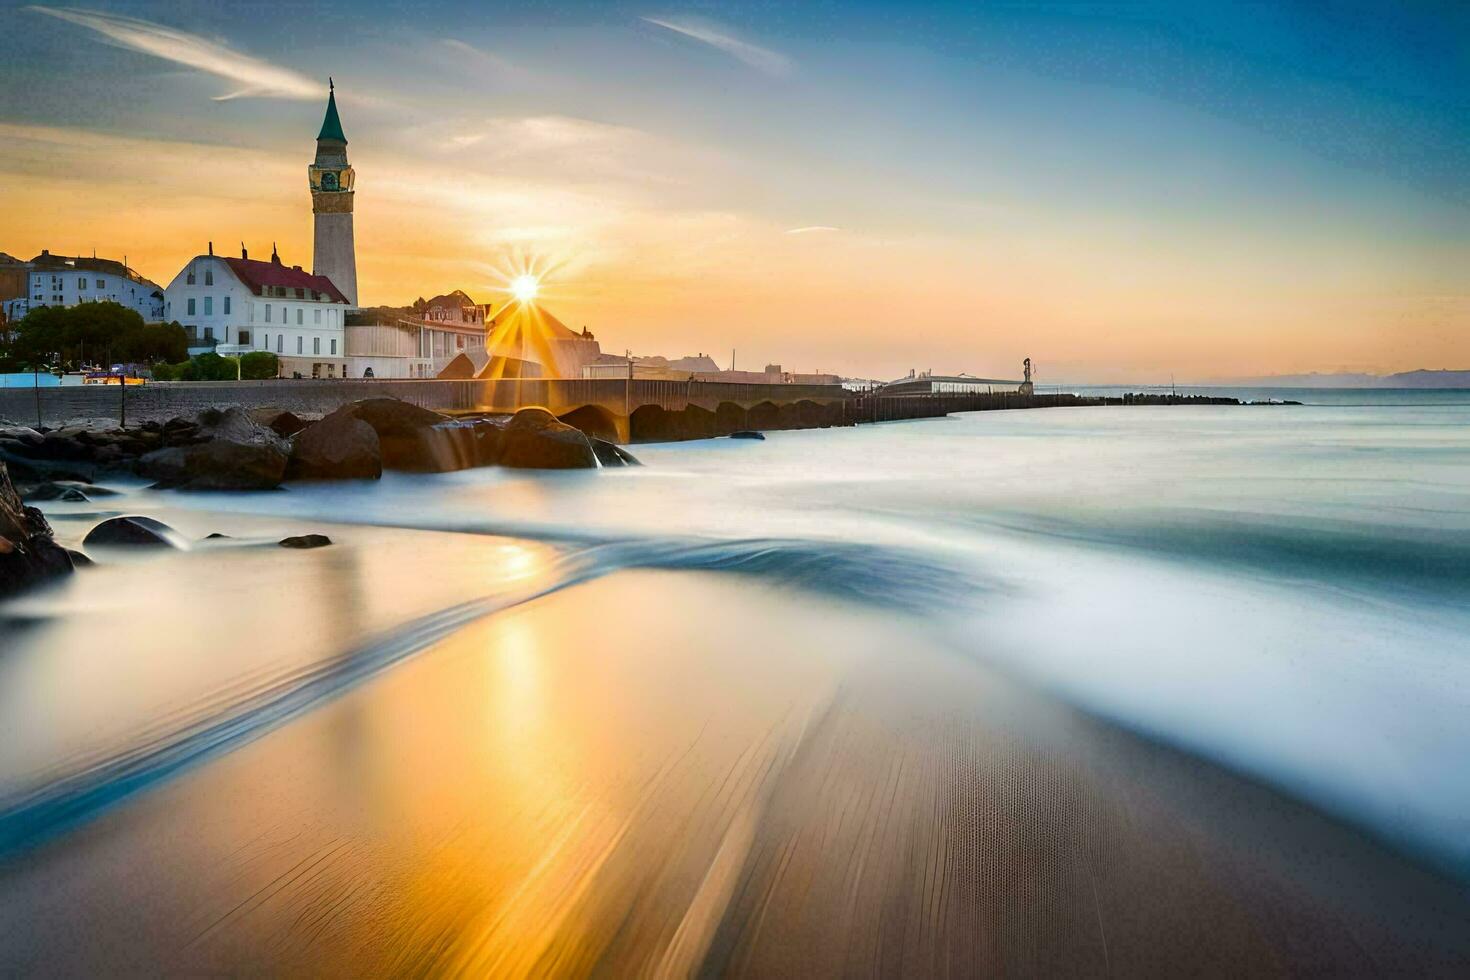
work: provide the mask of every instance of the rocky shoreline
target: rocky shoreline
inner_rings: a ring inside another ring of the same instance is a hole
[[[351,402],[319,420],[309,421],[281,409],[208,409],[195,415],[123,428],[110,421],[80,421],[50,430],[0,423],[0,597],[69,572],[87,559],[58,545],[42,512],[27,502],[46,501],[84,502],[117,493],[97,483],[108,478],[144,478],[160,488],[184,491],[256,491],[277,489],[284,481],[378,479],[384,471],[445,472],[491,465],[527,469],[587,469],[639,465],[624,449],[561,422],[543,409],[528,409],[498,418],[456,419],[389,397]],[[98,525],[96,543],[137,544],[151,537],[166,544],[159,529],[141,526],[135,518],[117,517]],[[309,548],[331,543],[322,535],[308,535],[281,541],[282,547]]]
[[[386,470],[445,472],[488,465],[542,469],[576,469],[636,465],[637,460],[621,448],[559,421],[543,409],[525,409],[512,416],[460,420],[392,398],[370,398],[350,403],[318,420],[306,420],[282,409],[208,409],[196,415],[122,428],[109,421],[79,421],[51,430],[0,424],[0,459],[24,499],[86,500],[101,490],[92,484],[109,476],[142,477],[160,487],[183,490],[269,490],[288,480],[376,479]]]

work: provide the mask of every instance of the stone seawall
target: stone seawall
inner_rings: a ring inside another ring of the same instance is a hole
[[[164,422],[177,416],[193,417],[206,408],[280,408],[307,417],[323,416],[352,401],[387,396],[446,414],[512,413],[523,407],[541,407],[588,434],[618,442],[652,442],[717,437],[741,430],[801,429],[937,417],[959,412],[1054,407],[1162,404],[1237,404],[1236,399],[1162,395],[1111,397],[998,392],[907,394],[897,395],[849,392],[837,386],[736,384],[642,380],[535,380],[525,381],[383,380],[321,380],[155,383],[127,388],[100,386],[0,389],[0,418],[19,424],[53,428],[81,419],[100,419],[130,426],[147,421]]]
[[[146,421],[165,421],[176,416],[191,416],[208,407],[277,407],[302,415],[324,415],[349,402],[370,397],[394,397],[436,411],[453,412],[474,408],[462,403],[470,393],[460,382],[429,380],[371,381],[329,380],[152,383],[123,389],[118,386],[80,386],[0,389],[0,418],[26,425],[55,427],[76,419],[104,419],[131,424]]]

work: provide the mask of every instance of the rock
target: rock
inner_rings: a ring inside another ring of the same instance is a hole
[[[307,423],[290,411],[271,407],[251,409],[250,414],[254,421],[270,429],[282,437],[288,437],[301,431],[307,427]]]
[[[82,552],[69,549],[65,551],[71,560],[74,568],[78,568],[91,566],[95,564],[93,560]]]
[[[7,439],[14,440],[25,447],[33,447],[40,446],[44,441],[44,436],[32,428],[12,425],[0,429],[0,439]]]
[[[136,468],[140,475],[157,481],[164,487],[186,490],[259,490],[276,488],[284,476],[288,459],[287,444],[276,433],[254,421],[244,410],[235,407],[223,412],[208,412],[201,415],[200,434],[207,437],[206,441],[172,446],[149,453],[138,460]]]
[[[383,397],[354,402],[334,412],[358,419],[371,426],[378,436],[383,468],[421,472],[447,472],[475,465],[468,444],[473,434],[454,426],[451,418],[398,399]]]
[[[220,532],[213,532],[205,537],[205,540],[227,539],[231,539],[233,536]]]
[[[740,430],[730,434],[729,438],[734,439],[765,440],[764,434],[758,431],[750,430]]]
[[[288,479],[377,479],[381,477],[383,465],[380,439],[373,427],[345,409],[332,414],[302,430],[294,442],[287,469]]]
[[[55,543],[51,528],[39,510],[24,506],[13,485],[6,465],[0,461],[0,595],[10,594],[40,582],[70,573],[73,569],[73,563],[66,550]]]
[[[331,538],[321,534],[313,533],[304,535],[287,537],[278,542],[281,547],[296,549],[311,549],[332,545]]]
[[[105,520],[91,529],[83,540],[83,544],[89,546],[132,546],[167,547],[182,549],[187,545],[180,534],[167,525],[154,519],[141,516],[124,516]]]
[[[595,455],[603,467],[636,466],[642,465],[638,460],[625,450],[610,441],[593,437],[590,441]]]
[[[598,465],[596,454],[587,438],[580,430],[559,421],[544,409],[524,409],[516,413],[504,430],[501,438],[500,465],[508,467],[557,469],[594,468]]]
[[[0,447],[0,461],[7,465],[12,479],[24,483],[40,483],[48,481],[68,481],[87,482],[95,475],[91,465],[74,461],[58,461],[37,459],[29,456],[21,456]]]

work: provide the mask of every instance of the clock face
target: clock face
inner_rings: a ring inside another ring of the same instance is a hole
[[[321,186],[323,190],[333,191],[339,189],[339,177],[336,172],[329,171],[322,173],[321,180]]]

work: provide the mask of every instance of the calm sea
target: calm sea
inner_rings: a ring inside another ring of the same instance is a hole
[[[1188,389],[1309,403],[1302,406],[1099,408],[996,412],[842,429],[771,433],[765,442],[724,440],[634,447],[646,467],[593,473],[527,474],[492,469],[237,496],[167,495],[132,487],[120,503],[47,505],[59,533],[76,541],[103,511],[153,512],[199,536],[218,526],[269,537],[289,525],[405,529],[415,561],[331,558],[334,578],[293,582],[277,552],[248,560],[225,548],[129,565],[125,578],[87,572],[59,594],[12,606],[12,647],[0,699],[10,730],[0,750],[0,801],[57,797],[56,812],[29,810],[6,831],[30,833],[38,820],[73,818],[81,789],[106,799],[108,778],[148,781],[167,772],[107,767],[162,756],[217,717],[271,724],[419,647],[378,643],[348,671],[307,671],[339,652],[322,637],[354,637],[390,623],[395,609],[438,636],[502,606],[517,587],[518,563],[533,563],[542,593],[632,567],[735,574],[734,581],[870,612],[1107,720],[1271,785],[1448,870],[1470,873],[1470,402],[1470,391]],[[718,632],[719,613],[684,609],[649,590],[637,612],[650,622],[689,617]],[[86,657],[89,644],[128,652],[127,675],[88,684],[81,697],[58,698],[115,659]],[[209,658],[170,648],[169,636],[202,628],[210,637]],[[522,551],[466,551],[486,535],[524,544]],[[260,653],[273,642],[292,654],[281,663]]]

